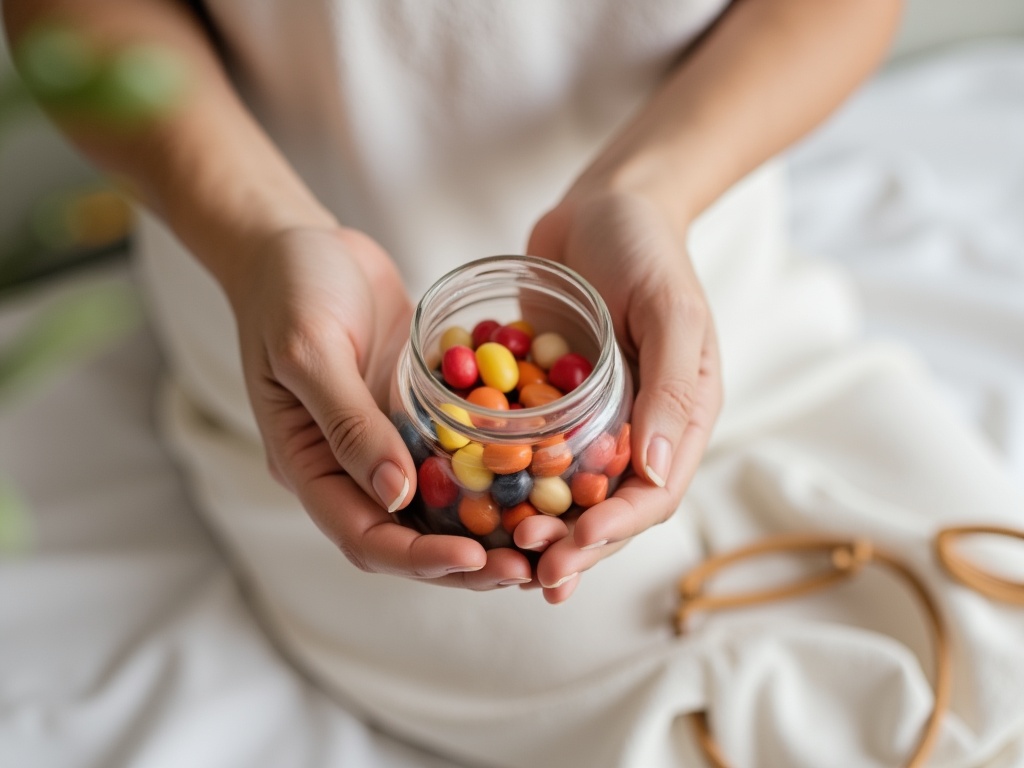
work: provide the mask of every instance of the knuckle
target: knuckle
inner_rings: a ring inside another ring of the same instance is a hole
[[[339,549],[349,562],[353,565],[360,571],[366,573],[372,573],[373,571],[364,557],[357,550],[353,548],[349,542],[342,541],[337,544]]]
[[[653,398],[658,404],[663,415],[687,423],[692,417],[696,404],[696,396],[694,384],[686,379],[676,379],[662,380],[654,385]]]
[[[334,411],[327,416],[324,426],[324,434],[334,455],[342,467],[348,469],[352,464],[361,461],[369,445],[371,438],[371,430],[368,417],[360,410],[353,408],[342,408]]]

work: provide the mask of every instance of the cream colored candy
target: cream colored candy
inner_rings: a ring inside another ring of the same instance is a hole
[[[440,423],[435,423],[435,430],[440,444],[447,452],[453,452],[465,446],[470,442],[469,438]],[[447,403],[441,406],[441,410],[460,423],[470,427],[474,426],[466,410],[453,404]]]
[[[465,346],[473,349],[473,341],[470,332],[459,326],[452,326],[445,331],[441,336],[439,342],[440,353],[443,355],[448,349],[454,346]]]
[[[471,442],[454,453],[452,460],[452,468],[458,483],[467,490],[481,492],[490,488],[495,474],[484,465],[482,460],[484,448],[483,444]]]
[[[567,342],[561,335],[553,332],[548,332],[536,336],[531,345],[531,353],[534,363],[543,369],[548,370],[560,358],[571,351]]]
[[[570,487],[558,476],[544,477],[535,479],[533,488],[529,496],[530,501],[537,510],[548,515],[557,516],[562,514],[568,510],[572,503],[572,495]]]

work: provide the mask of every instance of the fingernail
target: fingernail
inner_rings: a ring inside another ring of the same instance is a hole
[[[473,572],[481,570],[485,566],[481,565],[479,566],[461,566],[450,568],[446,571],[449,574],[465,572]]]
[[[665,488],[667,477],[671,462],[671,446],[667,439],[656,435],[650,442],[647,450],[645,471],[648,479],[658,487]]]
[[[405,499],[409,489],[409,481],[402,469],[392,461],[385,461],[380,464],[371,477],[371,484],[380,499],[381,503],[385,505],[389,514],[395,512]]]
[[[528,545],[521,546],[522,549],[535,550],[542,549],[551,543],[547,540],[539,540],[541,541],[534,542]]]
[[[602,539],[593,543],[580,547],[580,551],[584,551],[598,548],[607,544],[609,540],[607,539]]]
[[[532,580],[529,578],[512,578],[498,582],[498,586],[508,586],[528,583]]]
[[[578,576],[578,572],[573,572],[551,585],[543,585],[548,589],[554,589],[564,584],[574,578]]]

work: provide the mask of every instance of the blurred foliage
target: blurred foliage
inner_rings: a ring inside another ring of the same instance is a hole
[[[188,82],[183,62],[171,52],[152,45],[129,46],[111,50],[100,49],[70,24],[43,24],[26,34],[13,53],[21,77],[0,81],[0,139],[13,121],[33,116],[35,103],[60,119],[85,121],[89,126],[123,134],[165,114],[180,102]],[[17,397],[37,392],[70,366],[93,355],[140,324],[141,311],[129,288],[108,285],[83,289],[38,313],[16,338],[0,348],[0,407]],[[38,202],[27,222],[0,244],[0,287],[12,285],[30,275],[42,256],[58,253],[73,261],[124,243],[131,229],[131,206],[118,190],[111,186],[57,192]],[[24,551],[31,537],[31,517],[13,485],[0,475],[0,552]]]

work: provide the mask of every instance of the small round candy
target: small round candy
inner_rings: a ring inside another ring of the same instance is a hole
[[[469,443],[469,438],[440,423],[435,422],[435,430],[440,444],[447,452],[454,452]],[[446,403],[441,406],[441,410],[461,424],[472,427],[472,422],[466,410],[453,404]]]
[[[551,384],[566,393],[570,392],[582,384],[592,371],[593,367],[587,359],[579,354],[570,352],[557,359],[548,372],[548,379]]]
[[[508,327],[514,328],[521,331],[531,339],[535,336],[535,331],[533,326],[528,321],[522,320],[519,320],[508,323]]]
[[[549,332],[538,335],[534,338],[531,345],[531,352],[533,360],[537,365],[546,370],[551,368],[558,359],[570,352],[569,345],[561,335],[553,332]]]
[[[533,363],[526,361],[520,360],[516,362],[519,372],[519,378],[517,385],[519,390],[531,384],[547,384],[547,377],[544,371],[539,367]]]
[[[531,338],[521,331],[510,326],[501,326],[494,331],[490,337],[490,341],[503,345],[518,359],[523,359],[529,354],[531,346]]]
[[[576,472],[570,480],[570,486],[573,502],[582,507],[591,507],[606,499],[608,491],[608,477],[602,474],[587,472]]]
[[[489,341],[491,334],[501,325],[496,320],[490,319],[480,321],[474,327],[471,335],[473,343],[473,347],[476,348]]]
[[[530,501],[539,512],[554,516],[562,515],[572,505],[572,494],[568,485],[558,476],[537,478],[529,497]]]
[[[492,387],[504,393],[514,389],[518,381],[518,369],[515,358],[507,348],[497,343],[489,342],[483,344],[477,349],[475,354],[480,376],[486,386]]]
[[[426,507],[443,508],[453,504],[458,497],[459,489],[452,476],[449,463],[441,457],[431,456],[426,459],[420,467],[417,474],[418,484],[418,491]]]
[[[440,351],[442,355],[450,348],[456,346],[460,346],[473,347],[472,335],[468,331],[461,327],[457,326],[452,326],[442,333],[439,342]]]
[[[484,386],[473,389],[466,398],[467,401],[484,408],[497,411],[509,411],[509,402],[503,393],[491,387]],[[506,424],[506,419],[477,416],[470,414],[471,419],[476,427],[493,428],[500,428]]]
[[[562,397],[562,392],[551,385],[538,383],[528,385],[520,391],[520,403],[527,408],[540,407],[556,400]]]
[[[617,445],[616,438],[605,432],[601,432],[583,451],[581,455],[580,466],[583,471],[601,473],[616,455]]]
[[[479,443],[470,443],[456,451],[452,457],[451,464],[457,482],[464,488],[471,491],[480,492],[487,490],[491,485],[495,474],[485,467],[482,460],[484,446]]]
[[[430,448],[423,436],[405,413],[396,413],[392,419],[415,464],[420,465],[431,453]]]
[[[460,502],[458,508],[458,516],[463,525],[472,533],[479,536],[485,536],[493,532],[499,525],[501,521],[501,515],[498,506],[486,495],[479,496],[465,496]]]
[[[475,353],[468,346],[456,345],[448,349],[444,354],[442,360],[442,372],[445,382],[455,389],[466,389],[472,387],[477,381],[479,373]]]
[[[501,475],[496,476],[490,490],[491,497],[502,507],[513,507],[527,500],[534,484],[530,474],[524,470],[513,474]]]
[[[617,439],[615,456],[611,460],[604,469],[604,473],[610,477],[616,477],[622,474],[629,466],[631,455],[630,439],[631,435],[631,428],[629,423],[625,423]]]
[[[560,475],[572,465],[573,456],[569,447],[563,438],[557,437],[539,443],[534,450],[530,469],[535,476],[542,477],[556,476]]]
[[[525,501],[509,509],[503,510],[501,514],[501,524],[504,530],[510,534],[514,533],[515,529],[522,521],[528,517],[539,514],[536,508],[529,503]]]
[[[483,449],[482,459],[484,466],[496,474],[512,474],[528,468],[533,460],[533,451],[530,445],[486,444]]]

